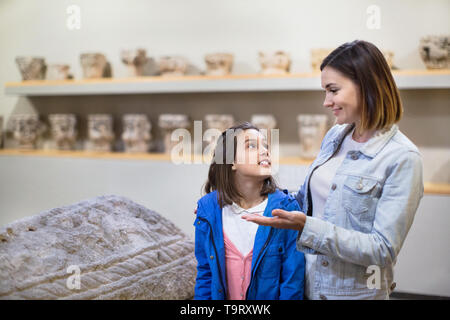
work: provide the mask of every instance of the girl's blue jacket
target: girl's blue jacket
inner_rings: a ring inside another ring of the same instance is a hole
[[[257,231],[253,250],[251,279],[246,295],[247,300],[278,300],[303,299],[305,262],[304,254],[296,249],[297,230],[277,229],[266,226],[259,226]],[[195,299],[204,300],[208,299],[219,300],[225,300],[227,296],[222,218],[222,212],[217,199],[217,191],[204,195],[198,202],[197,215],[194,223],[195,229],[195,253],[197,261],[197,274],[195,288]],[[264,212],[264,216],[272,217],[271,211],[278,208],[288,211],[300,211],[300,207],[294,197],[290,195],[285,191],[278,190],[268,195],[268,203]]]

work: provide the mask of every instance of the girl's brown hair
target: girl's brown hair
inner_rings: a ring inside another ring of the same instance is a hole
[[[340,46],[330,53],[323,61],[320,67],[321,72],[327,65],[340,72],[345,76],[351,79],[360,89],[360,93],[362,109],[361,123],[360,130],[384,129],[399,121],[401,118],[403,110],[399,92],[389,67],[381,51],[373,44],[365,41],[355,40],[356,41],[346,43]]]
[[[234,202],[239,203],[242,198],[235,185],[234,174],[232,170],[232,166],[236,158],[237,138],[237,134],[242,130],[246,130],[253,129],[259,131],[257,127],[248,122],[244,122],[244,123],[234,126],[224,131],[218,139],[212,162],[209,168],[208,177],[204,189],[205,194],[213,191],[217,191],[219,205],[222,209],[226,205],[230,205]],[[278,187],[272,175],[264,180],[260,195],[264,196],[269,194],[275,192]]]

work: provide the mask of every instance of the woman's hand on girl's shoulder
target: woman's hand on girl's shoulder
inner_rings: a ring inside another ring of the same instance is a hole
[[[306,221],[306,216],[303,212],[297,211],[291,211],[291,212],[280,209],[275,209],[271,212],[273,217],[268,217],[262,216],[255,214],[244,214],[241,218],[247,221],[253,222],[259,225],[268,226],[281,229],[290,229],[302,231]]]

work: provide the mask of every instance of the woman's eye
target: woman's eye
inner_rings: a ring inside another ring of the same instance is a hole
[[[258,146],[254,143],[249,143],[248,146],[250,148],[255,148]]]

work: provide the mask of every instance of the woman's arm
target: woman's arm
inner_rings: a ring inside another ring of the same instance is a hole
[[[297,239],[297,249],[309,253],[320,253],[363,266],[376,265],[382,267],[392,263],[396,258],[401,248],[413,221],[416,210],[423,195],[422,161],[419,154],[412,152],[406,152],[393,167],[385,182],[376,210],[373,229],[371,233],[364,233],[339,227],[329,222],[313,217],[307,217],[301,212],[289,212],[277,209],[273,211],[274,218],[262,217],[256,217],[252,215],[245,215],[244,219],[263,225],[268,225],[279,228],[286,228],[300,230]]]
[[[422,163],[420,155],[414,152],[408,152],[395,164],[385,182],[376,209],[372,233],[364,233],[339,227],[329,222],[312,217],[307,217],[304,227],[297,240],[297,245],[311,248],[323,254],[335,257],[339,259],[364,266],[375,265],[383,267],[394,262],[401,248],[411,226],[423,192]]]

